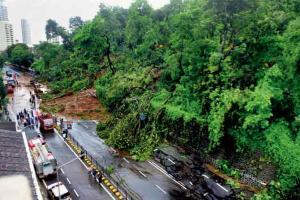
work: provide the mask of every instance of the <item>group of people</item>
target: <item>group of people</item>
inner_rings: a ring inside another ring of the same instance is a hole
[[[93,177],[99,184],[102,182],[102,173],[100,171],[98,172],[93,168],[89,168],[88,171],[89,176]]]
[[[20,123],[21,124],[25,127],[30,126],[33,130],[35,125],[37,129],[38,127],[38,121],[37,117],[34,112],[33,110],[29,111],[28,112],[25,108],[24,110],[18,113],[17,115],[17,119]]]

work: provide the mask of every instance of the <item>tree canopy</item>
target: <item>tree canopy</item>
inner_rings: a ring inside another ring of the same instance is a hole
[[[75,91],[89,87],[95,87],[99,99],[113,115],[109,121],[101,125],[100,136],[113,146],[130,151],[134,158],[143,160],[151,155],[155,147],[166,140],[181,146],[188,146],[201,152],[219,151],[226,138],[232,138],[236,151],[259,151],[270,157],[278,167],[278,180],[282,193],[270,194],[274,198],[285,198],[299,186],[300,168],[299,160],[300,142],[300,88],[299,84],[300,78],[300,1],[250,0],[171,0],[169,4],[157,10],[152,9],[146,0],[137,0],[127,9],[100,5],[98,15],[92,20],[84,23],[78,18],[71,18],[72,29],[77,29],[71,35],[53,21],[48,21],[46,28],[47,38],[61,36],[64,40],[64,46],[43,43],[35,47],[36,57],[34,68],[41,74],[49,72],[40,77],[49,81],[54,93],[63,93],[69,90]],[[140,114],[147,117],[147,122],[141,121]]]
[[[34,60],[34,56],[30,48],[25,44],[14,44],[6,49],[5,53],[8,61],[18,66],[22,66],[26,68],[29,68],[33,62]]]

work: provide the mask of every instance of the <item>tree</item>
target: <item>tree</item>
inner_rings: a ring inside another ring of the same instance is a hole
[[[69,50],[71,50],[73,46],[72,42],[71,41],[71,36],[70,34],[65,28],[58,25],[57,22],[51,19],[50,18],[47,22],[45,29],[46,35],[47,40],[50,40],[59,37],[61,37],[63,41],[64,47]]]
[[[82,20],[80,16],[74,16],[76,17],[71,17],[69,20],[69,27],[73,33],[76,29],[83,27],[82,26],[84,25],[84,21]]]
[[[2,68],[6,60],[4,55],[3,54],[2,52],[0,55],[0,68]]]
[[[8,61],[12,63],[13,64],[24,67],[29,68],[33,62],[34,58],[34,55],[26,44],[15,44],[17,45],[13,45],[6,50],[7,58],[8,56]]]
[[[129,10],[128,19],[125,31],[126,40],[127,46],[128,44],[129,49],[133,49],[137,47],[137,45],[141,44],[147,31],[148,31],[152,24],[152,20],[151,17],[153,10],[146,0],[137,0],[130,6]]]
[[[4,78],[0,77],[0,105],[3,106],[4,105],[6,101],[5,100],[7,94],[6,93],[6,88],[4,84],[3,79]]]
[[[59,36],[58,31],[59,33],[58,29],[59,27],[57,23],[57,22],[51,19],[49,19],[46,24],[45,31],[46,35],[46,39],[49,40],[50,40]]]

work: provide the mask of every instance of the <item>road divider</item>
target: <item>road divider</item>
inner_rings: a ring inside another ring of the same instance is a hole
[[[110,193],[119,200],[127,199],[128,200],[139,200],[143,199],[136,194],[131,191],[129,191],[123,187],[121,181],[115,181],[110,173],[107,172],[106,169],[101,166],[79,143],[70,135],[68,135],[64,140],[64,141],[78,157],[80,155],[85,155],[79,160],[85,165],[88,170],[90,170],[93,177],[101,186],[105,190]],[[60,137],[62,137],[60,133],[56,130],[55,130]],[[101,180],[99,180],[99,177],[101,177]]]

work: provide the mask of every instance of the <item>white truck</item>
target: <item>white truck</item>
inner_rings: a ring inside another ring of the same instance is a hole
[[[32,139],[28,142],[31,154],[33,159],[33,163],[37,174],[39,178],[44,178],[50,175],[55,175],[56,173],[57,162],[52,153],[49,151],[47,146],[45,142],[42,138],[34,138],[36,139]]]

